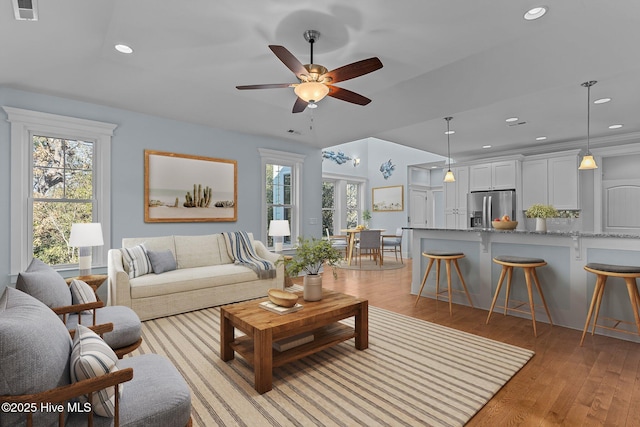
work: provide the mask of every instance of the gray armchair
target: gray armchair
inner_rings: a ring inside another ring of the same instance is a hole
[[[120,358],[136,349],[142,343],[141,332],[141,322],[136,313],[128,307],[122,306],[106,306],[95,298],[91,302],[80,301],[74,305],[70,288],[60,274],[51,267],[38,259],[34,258],[25,272],[20,273],[17,279],[16,288],[34,297],[53,310],[70,330],[74,330],[78,324],[87,325],[113,323],[113,331],[105,334],[104,339]]]
[[[393,251],[395,254],[395,258],[397,262],[399,252],[401,263],[403,263],[402,252],[402,244],[403,228],[397,228],[395,235],[382,235],[382,248],[383,252],[387,251],[388,252]]]
[[[6,288],[0,299],[0,402],[15,406],[16,411],[3,410],[0,414],[0,426],[40,426],[47,425],[84,426],[92,424],[97,427],[116,426],[141,427],[145,426],[180,427],[191,425],[191,397],[189,388],[184,379],[167,358],[153,354],[118,359],[114,353],[99,337],[84,326],[78,326],[75,339],[71,339],[68,331],[52,310],[36,299],[14,288]],[[90,363],[97,357],[105,362],[105,372],[77,368],[77,364]],[[78,372],[92,372],[85,378],[79,378]]]

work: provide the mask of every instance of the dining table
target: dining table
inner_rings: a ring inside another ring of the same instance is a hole
[[[350,265],[353,257],[353,250],[355,246],[357,240],[357,236],[361,231],[366,230],[379,231],[382,233],[386,231],[386,229],[367,229],[351,228],[346,229],[340,229],[341,233],[344,233],[347,237],[347,259],[348,265]],[[380,255],[380,264],[383,265],[383,259]]]

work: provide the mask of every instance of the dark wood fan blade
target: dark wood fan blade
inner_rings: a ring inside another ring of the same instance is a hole
[[[359,94],[349,90],[342,88],[334,86],[329,86],[329,91],[328,96],[329,96],[348,102],[360,105],[366,105],[371,102],[371,99],[365,97]]]
[[[328,82],[331,84],[347,80],[367,74],[377,70],[384,66],[376,56],[371,58],[352,63],[338,68],[328,72],[321,77],[330,77],[332,79]]]
[[[261,89],[282,88],[287,88],[291,86],[291,84],[289,83],[284,83],[282,84],[266,84],[250,85],[236,86],[236,88],[240,90],[257,89]]]
[[[292,113],[298,113],[304,111],[308,104],[307,102],[298,97],[297,98],[292,109]]]
[[[278,58],[297,76],[309,74],[307,70],[301,62],[283,46],[275,45],[269,45],[269,47]]]

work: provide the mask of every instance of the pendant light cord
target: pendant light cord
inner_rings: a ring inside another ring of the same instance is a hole
[[[450,130],[449,123],[452,118],[453,117],[445,117],[445,119],[447,122],[447,136],[448,156],[448,171],[452,170],[450,169],[451,165],[450,148]]]
[[[581,84],[582,86],[587,88],[587,151],[586,155],[590,155],[590,99],[590,88],[598,82],[596,81],[588,81]]]

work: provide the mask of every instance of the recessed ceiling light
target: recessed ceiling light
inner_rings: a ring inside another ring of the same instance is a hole
[[[515,122],[519,120],[519,118],[515,117],[510,117],[512,118],[508,118],[504,121],[509,122]]]
[[[615,125],[611,125],[610,124],[609,129],[618,129],[623,127],[623,125],[621,124],[613,124]]]
[[[431,166],[431,169],[435,169],[439,167],[437,166]]]
[[[602,98],[594,101],[594,104],[601,104],[606,103],[611,101],[611,98]]]
[[[539,141],[545,140],[548,138],[545,136],[539,136],[541,137],[536,137],[536,140]]]
[[[548,6],[538,6],[540,7],[535,7],[527,11],[524,15],[524,19],[527,20],[535,20],[540,18],[544,15],[545,15],[548,10]]]
[[[445,131],[444,134],[447,135],[455,134],[455,131],[451,130],[447,131]]]
[[[483,149],[487,149],[493,147],[490,145],[483,145],[482,147]]]
[[[115,47],[116,50],[122,53],[127,54],[131,54],[133,51],[133,49],[127,45],[123,44],[116,44]]]

